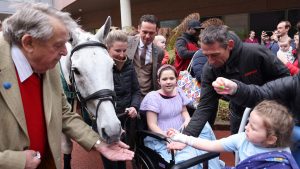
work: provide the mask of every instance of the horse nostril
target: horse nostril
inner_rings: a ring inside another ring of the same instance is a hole
[[[106,132],[105,133],[105,128],[100,129],[102,130],[102,139],[105,139],[103,140],[108,141],[108,136]]]
[[[122,132],[121,133],[120,139],[122,140],[125,140],[126,135],[126,131],[124,131]]]

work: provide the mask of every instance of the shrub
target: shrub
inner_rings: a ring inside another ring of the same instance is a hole
[[[229,103],[227,101],[220,99],[219,102],[219,107],[218,109],[216,121],[229,121]]]

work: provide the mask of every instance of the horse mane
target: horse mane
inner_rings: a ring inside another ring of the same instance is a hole
[[[100,40],[96,39],[94,35],[89,32],[87,32],[82,29],[78,27],[78,28],[73,29],[70,33],[70,37],[71,41],[70,42],[72,46],[76,46],[78,44],[88,41],[98,41]]]

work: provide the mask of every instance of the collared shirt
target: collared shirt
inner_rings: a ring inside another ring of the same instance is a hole
[[[14,45],[12,45],[11,50],[12,58],[17,70],[21,83],[22,83],[33,74],[33,71],[27,59],[18,46]]]
[[[152,63],[152,56],[151,58],[152,54],[152,44],[151,42],[148,46],[147,44],[147,48],[145,60],[145,65],[149,63]],[[140,56],[144,47],[144,45],[141,39],[140,40],[138,48],[139,49],[138,52],[139,56]]]

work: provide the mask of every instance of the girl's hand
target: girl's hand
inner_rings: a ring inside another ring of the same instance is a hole
[[[184,134],[183,134],[176,130],[171,128],[171,130],[170,128],[167,132],[167,136],[173,141],[177,141],[183,143],[187,144],[185,143],[187,143],[188,136]]]
[[[172,128],[168,129],[168,130],[166,134],[167,134],[167,137],[172,138],[177,132],[178,134],[178,131]]]
[[[179,150],[179,151],[185,148],[186,146],[186,144],[179,142],[172,142],[168,144],[167,145],[168,150]]]
[[[232,95],[236,93],[237,88],[237,84],[234,82],[228,79],[222,77],[218,77],[212,84],[212,87],[213,85],[215,91],[219,94],[226,95]]]
[[[167,143],[167,152],[170,153],[171,153],[172,150],[173,150],[174,154],[176,154],[176,149],[173,149],[169,148],[172,147],[173,143],[172,145],[173,142],[169,142],[171,143]],[[170,146],[170,145],[171,145],[172,146]]]

